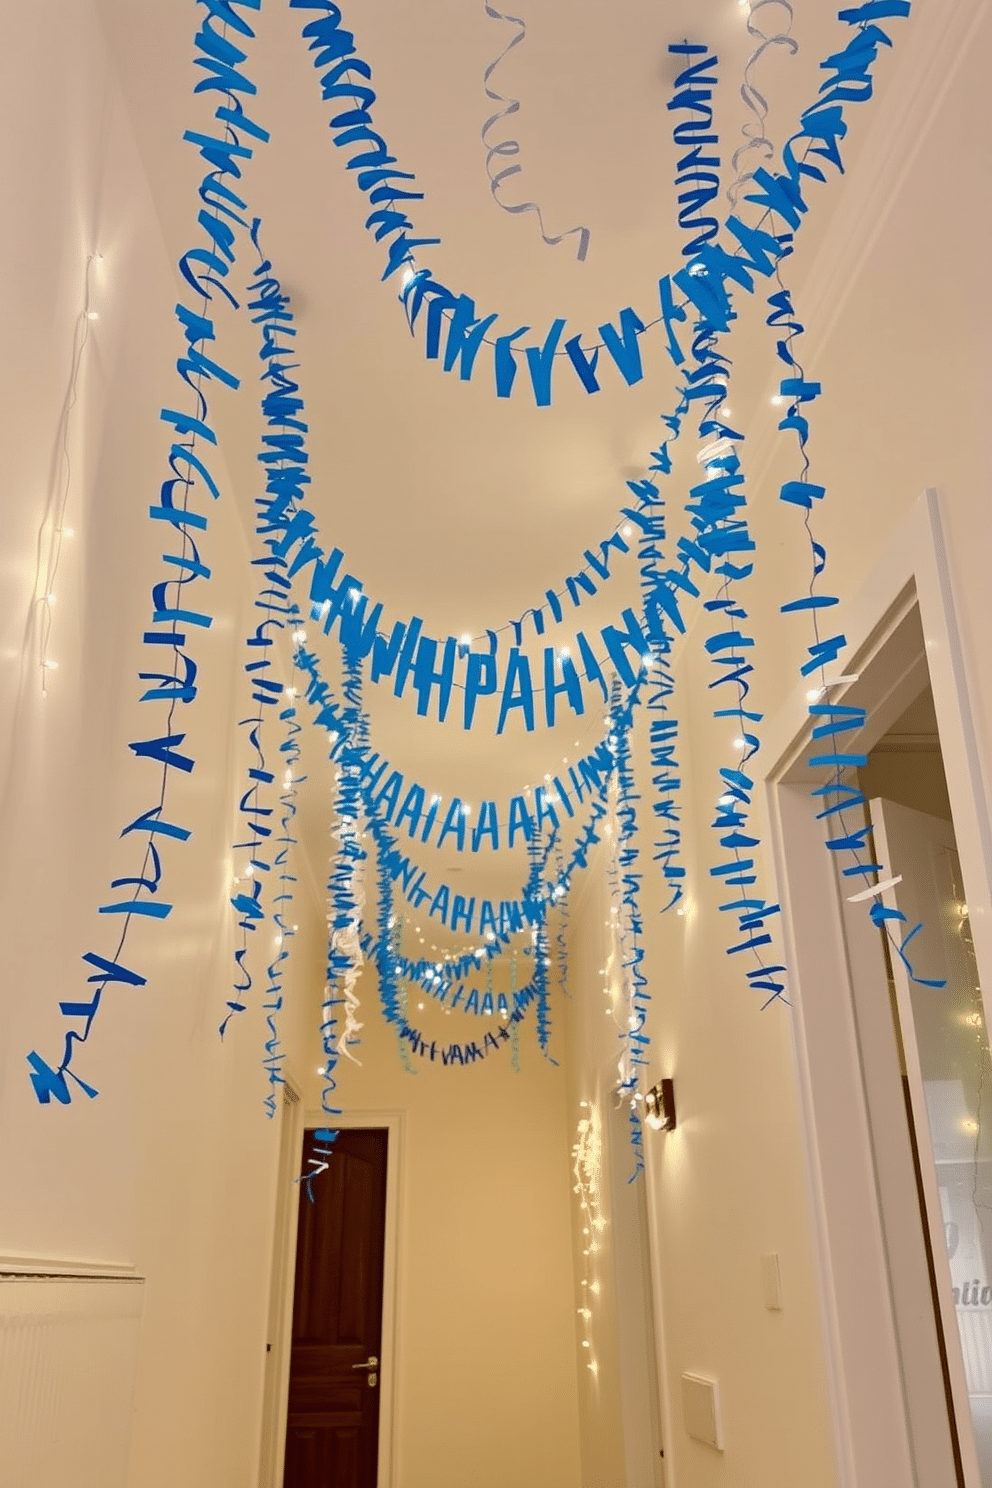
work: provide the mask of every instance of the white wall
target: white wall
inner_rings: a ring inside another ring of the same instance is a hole
[[[697,623],[682,650],[680,708],[686,854],[691,879],[685,915],[657,918],[658,882],[645,861],[653,1077],[674,1076],[680,1124],[675,1134],[647,1134],[662,1342],[673,1428],[666,1452],[670,1488],[706,1488],[721,1483],[829,1485],[837,1482],[802,1129],[789,1009],[761,1005],[724,949],[731,939],[708,868],[718,857],[712,821],[720,765],[732,763],[732,725],[712,722],[711,670],[702,650],[704,623]],[[987,648],[989,560],[987,406],[991,392],[987,344],[991,305],[987,255],[992,209],[978,163],[988,157],[990,126],[984,63],[992,37],[986,8],[967,5],[921,12],[926,46],[916,44],[900,88],[878,102],[878,120],[817,262],[801,246],[784,271],[808,330],[803,358],[808,376],[823,380],[824,394],[812,411],[812,479],[827,485],[828,499],[814,513],[815,530],[830,552],[829,590],[850,601],[928,484],[941,489],[955,596],[982,759],[989,759],[992,680]],[[807,622],[780,616],[777,606],[805,591],[809,551],[798,515],[775,499],[779,484],[797,473],[794,452],[775,436],[767,400],[776,389],[773,340],[767,332],[767,360],[738,360],[731,402],[751,434],[745,452],[758,554],[756,578],[741,595],[753,617],[758,671],[749,704],[771,718],[804,688],[797,671],[810,641]],[[720,1380],[726,1449],[721,1455],[686,1437],[677,1383],[684,1370]],[[769,1313],[762,1302],[760,1256],[769,1251],[780,1256],[784,1310]],[[604,1049],[580,1054],[575,1080],[593,1084],[608,1057]],[[589,1486],[598,1483],[597,1455],[612,1429],[603,1421],[598,1441],[583,1440]],[[771,854],[761,854],[765,897],[777,899]],[[672,489],[686,486],[697,468],[689,449]],[[586,928],[573,941],[573,967],[592,933]],[[767,843],[768,825],[760,799],[754,820]]]
[[[276,1135],[261,1117],[260,1017],[247,1013],[222,1049],[214,1036],[227,986],[231,940],[226,903],[237,755],[238,643],[247,617],[239,570],[244,541],[226,501],[216,508],[216,625],[203,646],[203,706],[191,724],[197,773],[175,787],[198,848],[168,854],[167,871],[181,886],[169,926],[134,933],[148,988],[110,995],[81,1066],[101,1097],[40,1109],[26,1079],[25,1051],[58,1049],[58,999],[80,990],[79,952],[93,939],[102,889],[124,866],[115,834],[146,802],[146,781],[125,748],[141,731],[133,682],[156,545],[144,512],[155,491],[164,441],[156,410],[172,398],[175,282],[90,5],[62,0],[57,31],[44,10],[6,8],[0,51],[4,99],[18,121],[7,148],[3,395],[0,677],[0,935],[5,954],[0,997],[0,1252],[128,1263],[149,1279],[131,1469],[134,1484],[243,1488],[255,1472]],[[648,969],[653,997],[654,1074],[675,1076],[680,1129],[648,1140],[665,1372],[711,1372],[722,1383],[727,1451],[720,1457],[686,1439],[673,1398],[669,1488],[706,1488],[721,1481],[818,1488],[836,1482],[788,1010],[761,1011],[722,949],[707,827],[686,831],[692,902],[684,918],[651,919]],[[566,1101],[564,1075],[527,1052],[519,1081],[503,1065],[465,1073],[465,1091],[452,1103],[453,1070],[406,1074],[378,1056],[388,1036],[369,1031],[369,1065],[342,1086],[349,1107],[406,1111],[405,1236],[400,1267],[398,1450],[401,1488],[460,1488],[468,1457],[474,1483],[569,1488],[578,1481],[575,1434],[577,1340],[568,1241],[569,1161],[578,1107]],[[986,451],[989,197],[970,169],[989,152],[984,66],[989,21],[969,45],[927,131],[920,118],[937,93],[921,90],[893,137],[899,189],[874,189],[814,271],[797,254],[795,277],[808,276],[810,372],[825,382],[815,420],[814,469],[831,494],[818,519],[837,593],[850,598],[926,483],[941,486],[976,727],[988,758],[992,680],[986,649],[989,548]],[[87,252],[106,255],[94,282],[95,322],[73,414],[68,519],[78,534],[62,558],[51,646],[60,663],[44,701],[26,653],[37,535],[59,466],[55,445]],[[761,570],[750,590],[762,660],[758,706],[771,716],[791,691],[807,635],[776,612],[804,551],[798,524],[773,498],[794,462],[778,455],[755,473]],[[727,737],[714,735],[701,673],[685,671],[687,819],[709,812]],[[581,1373],[586,1488],[607,1484],[621,1436],[604,1364],[599,1410]],[[302,974],[286,1035],[298,1069],[314,1067]],[[314,995],[319,985],[318,913],[307,910],[298,965]],[[762,1308],[759,1256],[781,1255],[785,1311]],[[572,1088],[595,1090],[613,1056],[580,1048]],[[610,1361],[606,1298],[601,1361]],[[754,405],[765,374],[752,367]]]
[[[243,582],[245,543],[227,493],[216,506],[203,554],[216,571],[210,589],[216,624],[199,646],[201,699],[188,726],[196,771],[170,781],[170,807],[195,833],[189,846],[164,847],[166,886],[176,907],[164,926],[134,927],[127,958],[149,977],[145,988],[109,990],[89,1043],[74,1063],[100,1097],[40,1107],[32,1094],[25,1057],[32,1047],[57,1064],[65,1025],[57,1004],[86,992],[83,950],[111,948],[111,932],[97,912],[111,878],[135,871],[119,829],[149,805],[156,773],[131,757],[126,741],[147,736],[152,705],[137,707],[139,650],[161,538],[145,515],[165,474],[160,406],[176,406],[177,288],[92,7],[83,0],[66,0],[57,10],[7,5],[0,18],[0,66],[6,119],[4,264],[0,540],[4,578],[0,625],[0,942],[4,947],[0,985],[0,1253],[46,1261],[116,1262],[148,1277],[130,1479],[135,1485],[245,1488],[256,1472],[276,1131],[263,1115],[262,1024],[257,998],[222,1046],[216,1034],[230,983],[233,915],[227,905],[238,773],[245,767],[232,721],[248,712],[239,662],[250,610]],[[49,696],[43,699],[30,645],[36,543],[49,494],[62,475],[56,442],[88,252],[104,253],[92,277],[92,321],[70,425],[67,521],[77,535],[63,548],[52,627]],[[304,933],[318,914],[304,902],[299,916]],[[304,998],[306,947],[293,990]],[[294,1048],[292,1012],[284,1020],[288,1045]]]

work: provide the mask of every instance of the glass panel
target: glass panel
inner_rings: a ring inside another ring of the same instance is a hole
[[[954,1301],[984,1488],[992,1488],[992,1100],[989,1042],[957,850],[949,845],[937,854],[932,865],[940,897],[939,912],[946,987],[937,992],[910,983],[928,1119],[931,1133]]]
[[[923,926],[904,947],[917,976],[946,979],[943,988],[927,987],[911,980],[895,949],[892,954],[911,1088],[914,1064],[918,1062],[951,1280],[952,1294],[983,1488],[992,1488],[992,1091],[989,1041],[958,855],[951,822],[887,801],[874,801],[871,808],[873,822],[882,828],[889,871],[902,876],[892,893],[907,922],[894,931],[896,944],[916,925]],[[913,1027],[906,1028],[908,1010]]]

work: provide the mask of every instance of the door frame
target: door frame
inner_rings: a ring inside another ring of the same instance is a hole
[[[302,1154],[304,1123],[304,1106],[299,1082],[286,1070],[280,1094],[278,1156],[273,1212],[270,1291],[266,1319],[266,1334],[274,1314],[277,1319],[276,1338],[267,1341],[273,1347],[275,1380],[269,1385],[267,1352],[263,1392],[260,1449],[260,1488],[282,1488],[284,1463],[292,1325],[292,1304],[295,1268],[297,1205],[289,1200],[293,1177],[299,1172]]]
[[[811,736],[805,685],[800,681],[768,727],[765,747],[772,764],[765,785],[787,957],[793,972],[795,1074],[802,1117],[839,1482],[846,1488],[870,1488],[882,1481],[916,1482],[914,1431],[909,1416],[914,1383],[901,1351],[900,1289],[920,1259],[894,1242],[893,1205],[908,1204],[905,1176],[909,1152],[906,1122],[880,1120],[886,1095],[875,1075],[894,1045],[887,1002],[873,1025],[852,973],[876,930],[841,899],[808,789],[813,777],[804,762]],[[845,607],[844,628],[849,642],[840,671],[858,679],[830,697],[869,707],[866,728],[850,745],[865,754],[927,682],[931,683],[951,806],[982,985],[992,990],[992,828],[960,637],[938,495],[930,489],[915,503],[858,595]],[[926,653],[911,642],[916,610]],[[961,1424],[963,1456],[971,1433],[969,1422]],[[804,870],[791,876],[787,868],[798,861]]]
[[[395,1431],[398,1391],[398,1373],[397,1360],[400,1334],[398,1305],[399,1283],[399,1243],[403,1189],[405,1112],[395,1110],[367,1110],[349,1111],[334,1118],[333,1123],[319,1107],[307,1107],[300,1127],[300,1155],[305,1130],[332,1127],[339,1130],[378,1129],[387,1131],[387,1156],[383,1285],[382,1336],[379,1376],[380,1401],[377,1488],[392,1488],[394,1481]],[[286,1281],[290,1325],[292,1318],[292,1300],[295,1283],[295,1242],[296,1212],[294,1207],[293,1228],[294,1242],[290,1267]],[[285,1416],[286,1399],[284,1392],[283,1411]]]

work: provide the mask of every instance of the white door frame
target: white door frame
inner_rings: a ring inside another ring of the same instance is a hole
[[[379,1377],[380,1402],[377,1488],[393,1488],[395,1469],[395,1423],[397,1415],[399,1326],[398,1308],[399,1244],[403,1188],[404,1160],[403,1142],[405,1114],[396,1110],[353,1110],[331,1119],[319,1107],[307,1109],[300,1129],[384,1129],[388,1132],[383,1287],[382,1338]],[[288,1279],[289,1295],[291,1299],[295,1280],[295,1244],[292,1267]]]
[[[280,1098],[279,1160],[277,1166],[273,1226],[270,1292],[267,1322],[268,1346],[261,1429],[260,1488],[281,1488],[283,1480],[292,1322],[292,1309],[298,1209],[291,1184],[300,1167],[303,1138],[303,1102],[298,1083],[286,1072]]]
[[[850,960],[861,961],[856,938],[878,938],[865,913],[855,916],[841,898],[807,788],[813,777],[803,762],[811,739],[804,685],[801,681],[766,732],[766,757],[775,761],[765,780],[787,955],[794,974],[794,1040],[815,1234],[839,1481],[846,1488],[915,1483],[921,1445],[909,1416],[915,1381],[900,1348],[900,1287],[920,1263],[919,1251],[895,1242],[890,1205],[903,1202],[888,1179],[905,1173],[909,1154],[906,1120],[893,1104],[893,1081],[881,1093],[865,1071],[893,1058],[887,999],[873,1025],[867,998],[859,998]],[[850,746],[866,753],[930,679],[982,986],[992,989],[992,833],[980,751],[972,715],[937,493],[928,490],[920,497],[857,597],[845,607],[843,627],[849,642],[840,671],[860,678],[830,696],[870,707],[866,729]],[[917,607],[926,657],[912,635]],[[964,1454],[971,1423],[961,1423]],[[788,866],[802,861],[803,872],[789,875]],[[917,1209],[915,1239],[922,1233]]]

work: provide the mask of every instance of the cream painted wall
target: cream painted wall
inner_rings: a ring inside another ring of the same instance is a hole
[[[673,1429],[666,1451],[670,1488],[710,1488],[716,1484],[827,1485],[838,1483],[791,1021],[788,1007],[761,1009],[738,966],[723,953],[730,936],[708,868],[717,857],[711,820],[720,766],[732,762],[732,721],[714,723],[699,621],[682,649],[680,703],[686,861],[691,877],[685,915],[658,917],[657,881],[645,857],[653,1078],[675,1077],[679,1124],[676,1133],[648,1136],[660,1333]],[[992,309],[987,247],[992,227],[992,203],[977,166],[992,144],[985,74],[992,24],[987,7],[966,3],[949,12],[939,71],[927,76],[927,55],[899,91],[900,109],[879,100],[879,120],[858,169],[843,188],[851,205],[813,264],[800,248],[784,272],[808,329],[803,365],[825,388],[812,413],[812,476],[829,490],[813,521],[830,554],[830,586],[843,602],[851,600],[927,485],[940,487],[955,596],[982,759],[989,761],[992,676],[987,650],[990,543],[985,410],[992,392],[986,347]],[[811,637],[804,621],[780,616],[777,606],[805,591],[808,551],[799,518],[775,499],[779,484],[797,473],[787,442],[776,442],[767,400],[775,390],[774,345],[768,332],[766,363],[736,363],[730,401],[752,435],[745,450],[759,567],[743,598],[754,620],[758,672],[748,705],[771,717],[801,689],[797,670]],[[720,1382],[726,1440],[722,1455],[688,1439],[682,1425],[678,1381],[683,1370],[711,1375]],[[768,1251],[780,1256],[784,1309],[769,1313],[762,1304],[760,1256]],[[598,1483],[598,1454],[615,1435],[615,1419],[605,1418],[583,1436],[585,1482]],[[573,1079],[591,1086],[608,1060],[605,1046],[580,1053]],[[596,940],[596,932],[580,925],[573,937],[573,967]],[[761,854],[765,897],[778,898],[770,852]],[[674,485],[687,484],[697,468],[689,449]],[[766,842],[769,826],[760,795],[754,820]],[[575,972],[576,990],[590,981],[584,970]],[[935,15],[926,35],[940,42]]]
[[[520,1035],[519,1074],[513,1073],[508,1043],[473,1068],[447,1067],[414,1057],[410,1074],[401,1060],[396,1037],[378,1017],[375,972],[366,971],[359,985],[365,1020],[359,1066],[342,1066],[340,1096],[351,1122],[368,1112],[402,1112],[400,1228],[397,1287],[396,1488],[547,1488],[580,1488],[570,1218],[569,1137],[564,1070],[541,1056],[529,1021]],[[411,1007],[411,1019],[427,1039],[442,1044],[479,1038],[490,1020],[445,1012],[426,998],[423,1012]],[[562,1009],[555,1006],[552,1056],[563,1058]],[[315,1074],[307,1100],[311,1111],[319,1104]]]
[[[580,1195],[572,1193],[576,1323],[575,1335],[578,1364],[583,1488],[653,1488],[656,1444],[649,1444],[638,1454],[625,1439],[625,1414],[635,1414],[634,1428],[650,1429],[646,1359],[628,1360],[621,1319],[618,1268],[627,1255],[617,1227],[629,1217],[614,1204],[614,1195],[632,1173],[636,1162],[615,1107],[620,1045],[616,1008],[619,980],[606,871],[608,843],[594,849],[589,870],[569,919],[569,998],[567,1009],[570,1135],[574,1147],[580,1142],[582,1124],[589,1123],[588,1162],[579,1165],[589,1207],[583,1213]],[[579,1308],[588,1308],[591,1317],[584,1320]]]
[[[116,840],[120,826],[147,806],[148,784],[125,747],[145,729],[132,684],[157,550],[146,509],[158,490],[164,441],[157,410],[174,400],[176,282],[91,5],[79,0],[63,5],[57,34],[29,7],[3,16],[3,84],[32,148],[3,184],[9,220],[32,228],[4,238],[8,355],[4,364],[3,601],[0,664],[3,788],[0,894],[5,965],[0,1002],[4,1051],[0,1092],[0,1254],[130,1265],[148,1280],[130,1479],[135,1488],[242,1488],[256,1481],[277,1140],[263,1114],[262,1025],[257,1000],[221,1045],[216,1035],[232,973],[231,849],[243,756],[229,721],[246,713],[239,661],[252,603],[243,581],[246,544],[228,499],[218,502],[209,544],[215,625],[202,644],[201,702],[189,725],[196,772],[170,785],[176,817],[194,827],[195,850],[164,852],[176,907],[165,928],[136,929],[129,944],[149,986],[108,996],[79,1069],[101,1092],[98,1100],[39,1108],[27,1080],[26,1051],[57,1055],[62,1028],[57,1002],[81,987],[79,955],[102,929],[95,911],[108,879],[130,870]],[[373,1014],[364,1048],[365,1066],[342,1081],[348,1108],[404,1111],[395,1488],[504,1488],[578,1488],[564,1076],[524,1038],[518,1078],[506,1053],[482,1070],[405,1072]],[[66,521],[76,530],[60,568],[50,654],[60,662],[44,700],[26,650],[37,534],[57,459],[54,444],[89,250],[105,255],[92,274],[93,321],[70,427],[71,473]],[[283,1027],[291,1068],[304,1086],[315,1084],[323,915],[307,869],[299,865],[299,933]]]
[[[658,1358],[660,1424],[667,1488],[724,1482],[833,1485],[827,1392],[788,1017],[773,1010],[759,1017],[726,973],[722,939],[704,924],[712,909],[695,902],[687,917],[649,915],[647,937],[652,1046],[649,1084],[663,1075],[675,1078],[679,1125],[674,1133],[643,1132],[650,1180],[654,1319]],[[624,1408],[647,1374],[646,1360],[621,1359],[624,1342],[617,1311],[617,1224],[625,1222],[612,1201],[610,1162],[626,1165],[629,1153],[615,1142],[605,1153],[602,1187],[606,1222],[596,1263],[601,1290],[592,1305],[592,1341],[600,1367],[596,1378],[580,1373],[583,1488],[651,1484],[643,1436],[650,1433],[647,1399],[638,1401],[641,1452],[635,1457],[624,1445]],[[594,861],[570,942],[572,1001],[569,1008],[573,1118],[582,1117],[581,1099],[595,1102],[607,1123],[617,1079],[617,1024],[602,988],[616,985],[612,971],[605,855]],[[683,1371],[708,1375],[720,1381],[726,1437],[726,1453],[718,1454],[685,1436],[678,1383]],[[787,1304],[783,1313],[768,1313],[762,1303],[760,1255],[779,1252]],[[658,909],[649,868],[645,865],[647,900]],[[693,773],[706,762],[693,751]]]
[[[4,794],[0,878],[4,970],[0,992],[0,1250],[20,1255],[128,1262],[150,1278],[131,1474],[136,1488],[243,1488],[255,1471],[276,1134],[260,1117],[259,1019],[250,1013],[221,1049],[215,1038],[232,950],[225,907],[236,751],[225,725],[240,686],[234,661],[246,614],[230,563],[217,562],[217,625],[203,649],[206,707],[195,723],[196,776],[179,787],[201,851],[167,861],[183,888],[167,932],[151,928],[138,940],[150,987],[109,999],[84,1062],[100,1100],[40,1110],[25,1079],[24,1051],[57,1047],[59,997],[79,987],[78,952],[93,935],[99,893],[118,867],[118,827],[148,801],[122,741],[139,736],[133,682],[154,537],[143,514],[162,459],[157,409],[172,396],[174,279],[89,4],[61,0],[57,32],[40,8],[4,12],[0,67],[39,166],[14,157],[3,189],[8,221],[33,227],[4,236],[7,355],[4,362],[0,721]],[[722,1458],[686,1440],[673,1397],[669,1488],[707,1488],[719,1482],[827,1488],[835,1474],[788,1010],[760,1011],[723,952],[706,829],[686,833],[693,888],[685,917],[649,920],[655,1075],[675,1076],[681,1125],[675,1135],[649,1138],[663,1360],[671,1381],[687,1368],[720,1378],[727,1448]],[[610,1051],[579,1049],[571,1088],[527,1046],[519,1081],[502,1066],[477,1071],[454,1107],[448,1089],[458,1073],[371,1065],[386,1035],[369,1029],[368,1067],[343,1083],[350,1107],[406,1112],[398,1425],[402,1488],[460,1488],[467,1453],[474,1483],[577,1484],[575,1295],[568,1247],[569,1163],[582,1088],[604,1090]],[[850,598],[926,483],[941,486],[976,725],[988,759],[992,689],[987,653],[989,545],[986,450],[989,199],[969,171],[990,147],[983,66],[992,37],[976,32],[892,199],[877,191],[849,232],[865,249],[859,260],[834,241],[825,266],[794,265],[809,280],[811,373],[823,379],[812,454],[831,496],[818,517],[839,595]],[[78,535],[63,561],[53,639],[60,665],[45,702],[22,661],[34,560],[87,250],[105,252],[74,432],[70,512]],[[791,690],[807,635],[775,609],[804,546],[773,495],[794,464],[781,456],[753,469],[761,569],[749,592],[763,659],[756,702],[770,716]],[[729,737],[714,735],[702,673],[684,671],[686,818],[709,811]],[[610,1298],[603,1294],[600,1404],[579,1371],[585,1488],[606,1485],[621,1440],[614,1395],[607,1392]],[[574,938],[575,989],[596,1004],[597,930],[591,921]],[[314,1067],[302,976],[286,1032],[297,1069]],[[758,1257],[772,1249],[781,1255],[785,1311],[762,1308]],[[241,555],[244,539],[224,502],[217,507],[216,552]],[[299,967],[318,985],[317,913],[309,907]]]

